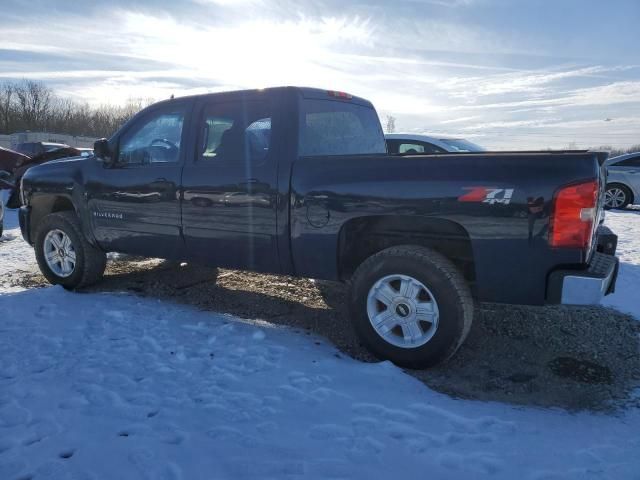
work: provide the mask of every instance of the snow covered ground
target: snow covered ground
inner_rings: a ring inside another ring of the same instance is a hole
[[[616,287],[616,293],[605,298],[604,304],[633,315],[640,320],[640,207],[630,207],[623,212],[615,211],[606,211],[606,224],[619,236],[617,253],[621,261],[620,270],[620,278]]]
[[[503,404],[456,400],[434,392],[390,363],[366,364],[344,357],[325,341],[255,321],[196,311],[182,306],[123,294],[76,294],[55,287],[35,290],[1,289],[0,294],[0,480],[53,479],[261,479],[300,478],[337,479],[412,478],[637,479],[640,474],[640,410],[630,410],[614,415],[514,407]],[[640,211],[608,214],[607,223],[621,235],[619,248],[623,263],[618,293],[606,299],[608,304],[640,316],[640,302],[636,299],[640,265]],[[8,212],[5,238],[0,243],[0,277],[34,264],[33,252],[20,240],[13,212]]]

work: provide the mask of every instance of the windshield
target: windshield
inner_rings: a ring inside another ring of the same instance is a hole
[[[451,152],[482,152],[486,150],[483,147],[463,139],[438,139],[448,147]]]

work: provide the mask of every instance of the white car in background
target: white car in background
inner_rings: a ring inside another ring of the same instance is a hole
[[[605,196],[605,208],[610,209],[622,209],[631,204],[640,204],[640,152],[635,152],[611,158],[606,161],[605,165],[607,168],[607,182]]]
[[[393,154],[410,154],[433,153],[456,153],[483,152],[487,150],[478,145],[461,138],[435,137],[423,135],[395,133],[385,135],[388,151]]]

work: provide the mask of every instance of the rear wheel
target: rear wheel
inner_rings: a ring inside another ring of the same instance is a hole
[[[622,209],[629,205],[631,201],[631,192],[626,186],[618,184],[607,185],[605,192],[605,197],[604,206],[608,209]]]
[[[445,361],[453,355],[464,341],[470,329],[473,315],[473,302],[469,288],[461,274],[451,262],[439,253],[426,248],[414,246],[400,246],[387,249],[367,259],[354,274],[350,296],[351,313],[355,328],[365,346],[379,358],[388,359],[401,366],[416,368],[428,367]]]
[[[36,258],[41,271],[50,283],[57,284],[69,289],[73,289],[90,285],[102,278],[106,265],[106,254],[89,243],[82,232],[80,224],[74,212],[59,212],[48,215],[41,220],[35,236],[35,248]]]

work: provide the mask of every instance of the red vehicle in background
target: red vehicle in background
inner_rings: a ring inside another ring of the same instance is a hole
[[[8,172],[10,175],[5,175],[4,181],[0,185],[0,189],[14,188],[13,185],[19,185],[21,179],[24,174],[30,167],[44,163],[53,160],[70,157],[83,156],[83,152],[79,149],[64,144],[45,142],[31,142],[16,145],[16,151],[0,147],[0,171]],[[19,195],[17,189],[14,189],[8,199],[6,206],[9,208],[18,208],[20,205]]]
[[[21,166],[26,162],[30,160],[30,157],[26,155],[10,149],[0,147],[0,171],[6,171],[12,173],[16,170],[15,169]]]

